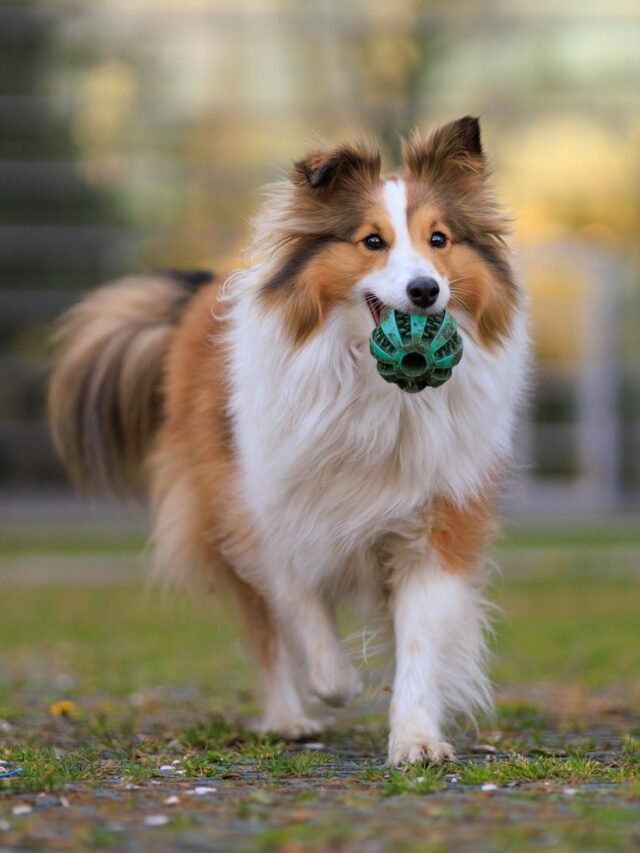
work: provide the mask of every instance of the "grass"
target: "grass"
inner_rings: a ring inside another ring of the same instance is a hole
[[[34,747],[16,747],[12,748],[0,747],[0,761],[22,768],[21,776],[15,777],[4,784],[9,790],[26,791],[43,791],[48,792],[65,790],[70,783],[83,782],[93,783],[103,777],[103,773],[99,753],[91,747],[66,753],[62,753],[44,743]]]
[[[390,770],[382,762],[386,737],[384,715],[369,702],[320,738],[325,747],[314,751],[253,733],[247,725],[258,710],[252,667],[244,652],[234,620],[225,607],[162,596],[137,585],[86,587],[4,585],[0,640],[0,763],[23,768],[22,775],[0,781],[0,827],[0,846],[122,847],[122,825],[141,845],[149,832],[187,839],[196,834],[204,845],[259,849],[359,849],[368,842],[399,850],[447,850],[454,835],[461,845],[487,838],[487,849],[523,849],[535,843],[561,849],[622,849],[638,831],[631,804],[640,794],[640,721],[631,704],[640,694],[637,615],[640,610],[640,579],[581,573],[583,549],[569,550],[559,559],[543,539],[535,578],[508,572],[510,545],[503,553],[504,577],[493,592],[504,613],[496,625],[494,677],[500,696],[495,720],[487,721],[478,738],[499,751],[440,766]],[[70,808],[15,819],[9,807],[41,793],[70,800]],[[142,816],[165,812],[172,818],[165,828],[145,828]],[[79,556],[78,542],[59,538],[50,552]],[[216,787],[217,794],[198,798],[187,793],[198,782]],[[66,716],[53,715],[61,699],[72,703]],[[128,553],[129,540],[102,553]],[[179,797],[180,806],[163,805],[168,792]],[[591,703],[599,692],[605,697],[605,710]],[[482,792],[483,785],[496,785],[498,792]],[[575,798],[563,793],[566,788],[579,790]]]
[[[235,625],[225,613],[192,601],[164,599],[156,592],[136,587],[92,588],[13,588],[4,589],[5,606],[0,626],[0,705],[10,705],[15,689],[36,688],[44,701],[68,696],[81,698],[85,692],[115,698],[138,694],[138,701],[154,702],[153,692],[144,697],[144,691],[193,687],[208,691],[215,684],[215,696],[224,706],[242,688],[252,689],[249,667]],[[495,592],[506,617],[498,621],[495,676],[499,684],[528,684],[544,681],[580,684],[590,688],[640,681],[637,648],[637,615],[640,609],[640,584],[632,579],[601,579],[589,577],[580,581],[548,579],[531,580],[508,577]],[[204,733],[192,731],[186,736],[202,739]]]
[[[567,578],[544,577],[539,579],[507,578],[497,590],[497,601],[503,608],[504,616],[497,626],[498,636],[496,676],[501,683],[533,683],[552,680],[562,684],[577,683],[590,688],[603,687],[617,683],[639,682],[640,674],[637,647],[637,615],[640,604],[640,582],[632,578],[576,577]]]
[[[117,535],[95,529],[80,534],[70,533],[63,529],[55,531],[48,527],[41,530],[36,527],[30,531],[0,528],[0,557],[12,557],[30,555],[67,556],[81,556],[87,554],[122,555],[139,553],[145,547],[146,539],[143,532],[133,532]],[[498,550],[507,552],[522,549],[568,548],[574,550],[627,547],[640,547],[640,528],[631,517],[626,523],[614,525],[592,524],[536,527],[513,524],[507,528],[498,543]]]

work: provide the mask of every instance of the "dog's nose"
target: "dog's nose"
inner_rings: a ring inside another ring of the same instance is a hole
[[[428,308],[435,304],[441,289],[435,279],[427,277],[420,277],[411,280],[407,286],[407,294],[414,305],[423,308]]]

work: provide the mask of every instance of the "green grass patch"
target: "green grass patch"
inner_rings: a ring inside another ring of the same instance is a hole
[[[272,754],[258,759],[257,764],[259,769],[271,776],[278,778],[286,776],[303,776],[313,775],[321,765],[325,765],[333,760],[332,756],[326,753],[314,751],[288,751],[276,751]]]
[[[33,555],[62,556],[105,555],[116,555],[139,554],[145,549],[146,541],[144,536],[136,534],[111,536],[102,534],[74,535],[48,533],[43,535],[36,532],[32,535],[12,533],[4,530],[0,539],[0,557],[10,558]]]
[[[58,556],[104,555],[134,554],[143,550],[147,541],[145,532],[105,532],[98,529],[80,533],[76,532],[70,533],[62,529],[57,531],[48,526],[41,530],[34,526],[33,530],[16,532],[4,529],[0,538],[0,556],[12,557],[37,554]],[[584,549],[620,547],[640,547],[640,531],[634,520],[627,523],[597,524],[593,525],[535,526],[508,525],[498,544],[500,550],[561,548]]]
[[[640,669],[638,651],[638,613],[640,609],[640,579],[628,578],[581,577],[579,573],[580,557],[576,556],[575,570],[569,578],[548,576],[538,579],[508,576],[506,568],[503,581],[496,585],[494,595],[504,612],[496,624],[496,661],[494,677],[497,682],[512,685],[546,682],[556,682],[562,685],[578,684],[591,688],[619,684],[631,685],[640,683]],[[551,563],[545,571],[553,571]]]
[[[640,531],[635,519],[626,523],[607,525],[572,525],[536,527],[527,526],[520,528],[512,525],[508,527],[499,542],[499,549],[504,550],[530,548],[542,549],[549,548],[590,549],[595,548],[630,547],[640,547]]]
[[[591,758],[574,756],[563,758],[548,756],[529,757],[514,755],[503,761],[498,761],[485,764],[467,764],[459,766],[455,772],[461,785],[475,785],[492,784],[504,786],[514,783],[520,784],[544,781],[576,785],[595,782],[624,782],[637,779],[640,768],[636,759],[630,759],[614,767]]]
[[[393,769],[388,772],[386,781],[383,787],[383,791],[386,796],[394,796],[404,794],[431,794],[445,786],[445,767],[422,766],[417,765],[403,769]]]
[[[12,766],[20,767],[22,771],[20,775],[0,781],[0,791],[5,790],[11,793],[38,791],[52,792],[64,790],[71,783],[83,782],[93,784],[104,776],[99,754],[93,749],[63,751],[44,745],[36,747],[0,747],[0,760]]]
[[[451,762],[439,767],[417,765],[403,769],[395,769],[379,774],[377,778],[384,780],[383,789],[386,796],[413,794],[432,794],[449,784],[453,786],[474,787],[490,784],[500,787],[509,787],[541,782],[547,782],[565,785],[583,785],[589,783],[618,783],[635,782],[640,779],[640,759],[637,750],[626,753],[614,766],[589,757],[571,756],[564,758],[545,756],[530,757],[516,754],[505,759],[489,762]]]
[[[82,708],[83,695],[101,694],[115,699],[135,693],[142,702],[146,690],[193,687],[214,696],[221,706],[238,705],[238,695],[243,692],[245,709],[256,710],[253,670],[240,642],[241,633],[227,611],[181,598],[164,598],[156,591],[133,586],[98,588],[5,587],[2,598],[11,605],[4,608],[0,628],[0,703],[4,720],[17,714],[15,694],[22,689],[35,688],[45,704],[58,698],[72,698]],[[495,678],[498,684],[525,685],[542,681],[602,688],[617,683],[632,685],[640,682],[637,646],[637,615],[640,610],[640,581],[624,579],[529,580],[506,575],[494,592],[505,614],[497,623]],[[199,749],[214,748],[234,733],[224,730],[225,722],[212,722],[183,734],[187,745]]]

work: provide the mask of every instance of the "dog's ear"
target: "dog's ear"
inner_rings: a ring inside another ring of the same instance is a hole
[[[364,143],[358,143],[313,152],[304,159],[295,163],[292,170],[291,179],[296,186],[309,189],[322,196],[327,194],[341,184],[356,181],[375,181],[379,178],[381,169],[381,156],[379,151]]]
[[[467,116],[455,121],[451,122],[435,130],[425,139],[416,130],[409,139],[403,142],[403,157],[410,174],[417,178],[425,178],[446,170],[452,170],[483,176],[485,161],[481,141],[479,118]]]

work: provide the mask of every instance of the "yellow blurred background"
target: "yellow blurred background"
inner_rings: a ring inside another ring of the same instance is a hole
[[[0,482],[4,488],[58,488],[63,481],[49,445],[42,417],[42,390],[46,374],[46,327],[58,310],[101,281],[129,271],[159,267],[205,267],[224,272],[237,264],[263,184],[273,180],[312,143],[366,133],[380,142],[389,167],[398,161],[400,134],[468,114],[481,115],[484,145],[493,157],[499,191],[514,215],[514,244],[532,304],[532,329],[537,359],[533,402],[517,436],[522,473],[510,493],[510,508],[604,513],[632,508],[640,503],[640,256],[640,2],[493,0],[482,2],[290,0],[97,0],[0,3],[0,445]]]

